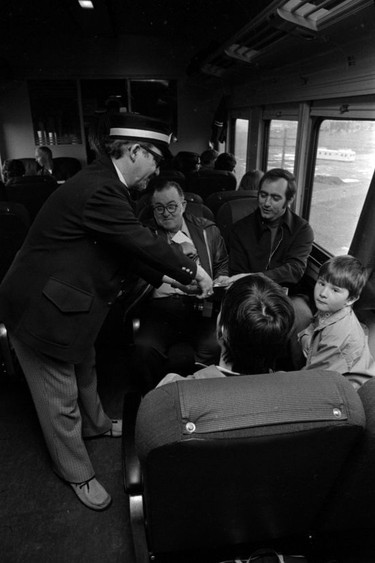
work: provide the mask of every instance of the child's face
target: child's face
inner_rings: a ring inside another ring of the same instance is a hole
[[[332,284],[326,281],[322,278],[318,278],[314,290],[314,297],[316,306],[319,311],[332,313],[337,311],[348,305],[351,305],[355,300],[351,298],[349,300],[349,291],[346,289]]]

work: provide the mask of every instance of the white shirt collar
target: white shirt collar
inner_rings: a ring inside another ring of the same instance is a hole
[[[123,175],[117,166],[114,160],[112,158],[112,162],[114,166],[120,181],[127,187],[128,187]]]

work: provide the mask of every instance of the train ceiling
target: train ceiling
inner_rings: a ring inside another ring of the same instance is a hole
[[[136,0],[92,0],[95,9],[82,9],[77,0],[18,0],[2,0],[0,19],[0,70],[2,75],[7,74],[7,60],[13,67],[18,58],[40,59],[41,65],[50,48],[58,44],[61,50],[73,44],[79,37],[79,46],[91,52],[87,45],[100,42],[108,48],[125,37],[136,36],[168,41],[175,46],[180,58],[179,65],[190,74],[200,73],[218,77],[240,72],[244,68],[283,63],[288,53],[293,53],[293,58],[302,58],[327,47],[328,42],[336,41],[336,37],[330,35],[330,28],[346,23],[348,33],[362,33],[368,22],[365,15],[365,9],[370,10],[373,18],[374,0]]]

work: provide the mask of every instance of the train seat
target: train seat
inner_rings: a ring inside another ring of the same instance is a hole
[[[32,222],[39,210],[49,196],[58,186],[57,182],[52,176],[24,176],[18,178],[11,182],[7,183],[6,190],[8,201],[17,202],[25,206],[29,213]]]
[[[192,192],[199,194],[205,200],[213,193],[221,191],[235,191],[237,184],[236,176],[232,172],[212,169],[202,169],[197,172],[195,172],[188,176],[187,181],[187,189]]]
[[[0,375],[7,377],[14,377],[16,373],[16,364],[13,351],[9,342],[8,333],[6,327],[4,323],[0,322]]]
[[[375,378],[371,378],[357,391],[362,402],[366,418],[366,429],[344,467],[334,488],[327,500],[325,508],[321,516],[318,532],[325,540],[339,542],[345,541],[349,537],[353,543],[357,537],[363,539],[363,534],[368,538],[373,538],[373,531],[375,527],[375,505],[374,482],[375,452]]]
[[[201,203],[193,197],[190,199],[188,195],[186,198],[187,203],[186,208],[186,212],[196,216],[203,217],[212,221],[214,221],[214,216],[211,210],[205,205]],[[138,217],[141,222],[147,221],[151,219],[153,215],[153,213],[150,205],[144,205],[138,212]],[[197,194],[191,194],[194,196]]]
[[[186,186],[186,177],[184,173],[180,171],[173,169],[160,169],[160,174],[159,172],[158,180],[169,181],[173,181],[179,184],[182,189],[185,190]]]
[[[8,198],[7,197],[6,192],[5,185],[0,179],[0,201],[7,201]]]
[[[247,197],[244,198],[240,198],[225,202],[220,208],[217,213],[216,219],[216,223],[220,230],[226,244],[229,248],[229,241],[230,231],[234,223],[253,212],[257,207],[257,198]]]
[[[133,539],[138,563],[149,561],[150,555],[224,549],[228,545],[238,553],[239,545],[248,546],[294,536],[306,536],[316,527],[323,504],[349,454],[361,437],[365,424],[365,417],[361,400],[350,383],[338,373],[316,370],[197,380],[181,380],[152,390],[141,399],[137,394],[125,394],[124,406],[123,464],[125,489],[128,495]]]
[[[21,246],[27,234],[30,224],[30,217],[26,208],[21,204],[13,202],[0,202],[0,282],[1,282],[13,260],[15,255]]]
[[[212,194],[206,199],[205,203],[213,212],[216,218],[218,212],[222,205],[228,201],[244,198],[256,198],[256,194],[254,197],[254,193],[249,190],[233,190],[229,191],[216,192]]]
[[[25,167],[25,174],[26,176],[30,176],[37,175],[38,167],[37,163],[34,157],[27,157],[23,158],[19,158],[18,160],[22,161]]]
[[[53,159],[53,174],[57,181],[64,181],[68,179],[81,170],[82,167],[80,162],[77,158],[71,157],[57,157]]]

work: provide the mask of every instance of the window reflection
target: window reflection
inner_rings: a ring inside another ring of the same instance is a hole
[[[315,232],[315,241],[334,255],[347,253],[358,221],[374,170],[375,160],[375,123],[370,121],[363,121],[323,120],[320,126],[309,221]]]
[[[235,156],[237,163],[234,171],[239,182],[246,171],[247,152],[248,140],[248,135],[249,121],[244,119],[235,119]]]
[[[297,130],[298,122],[291,120],[271,120],[270,124],[268,149],[267,170],[274,168],[283,168],[293,172],[294,170],[294,166],[296,147]]]

